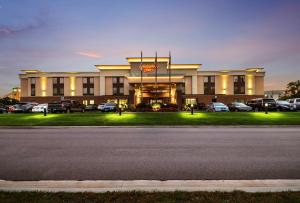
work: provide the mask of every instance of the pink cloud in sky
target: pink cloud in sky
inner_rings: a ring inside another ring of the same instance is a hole
[[[76,52],[76,54],[87,57],[94,58],[100,58],[104,57],[100,54],[94,51],[78,51],[80,52]]]

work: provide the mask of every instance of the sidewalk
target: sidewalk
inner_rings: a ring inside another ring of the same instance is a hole
[[[119,192],[126,191],[145,191],[149,192],[156,191],[164,192],[179,191],[185,191],[189,192],[196,191],[206,191],[210,192],[213,191],[230,192],[234,191],[255,192],[271,192],[294,191],[300,191],[300,179],[292,180],[287,180],[283,179],[281,180],[172,180],[164,181],[152,180],[112,181],[104,181],[100,180],[94,181],[76,181],[72,180],[64,181],[8,181],[0,180],[0,190],[5,191],[32,191],[55,192],[97,192],[99,193],[111,191],[115,191]]]

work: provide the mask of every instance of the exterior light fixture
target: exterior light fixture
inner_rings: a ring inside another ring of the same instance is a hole
[[[194,104],[191,104],[191,115],[193,115],[194,111]]]
[[[120,103],[118,107],[119,112],[119,116],[123,115],[122,114],[122,105]]]
[[[264,107],[265,105],[265,114],[268,114],[268,103],[265,103]]]
[[[46,115],[47,117],[47,111],[45,107],[43,111],[45,117]]]

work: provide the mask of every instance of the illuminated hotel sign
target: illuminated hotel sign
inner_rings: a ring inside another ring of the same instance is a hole
[[[141,67],[143,68],[143,72],[146,73],[153,72],[155,69],[155,65],[153,64],[145,64]]]

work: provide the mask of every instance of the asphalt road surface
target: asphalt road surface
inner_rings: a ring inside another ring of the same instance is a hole
[[[220,127],[188,128],[121,128],[101,128],[87,127],[83,128],[69,127],[65,128],[19,129],[0,129],[0,179],[7,180],[138,180],[147,180],[230,179],[300,179],[300,128],[242,128]]]

